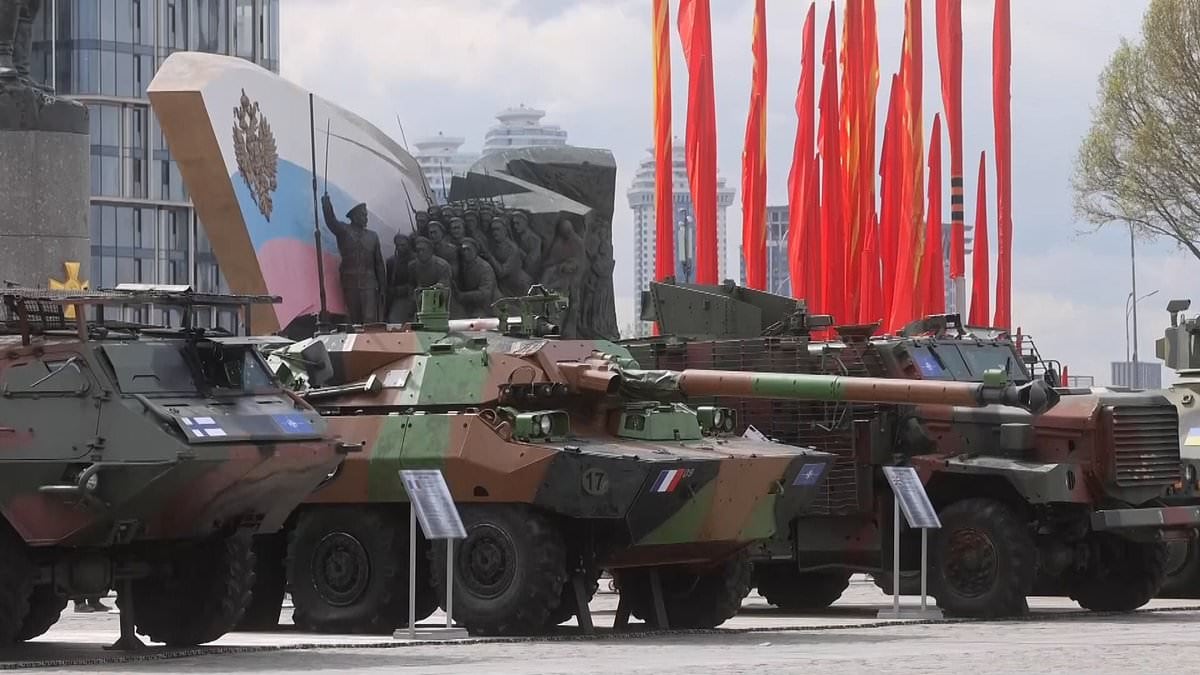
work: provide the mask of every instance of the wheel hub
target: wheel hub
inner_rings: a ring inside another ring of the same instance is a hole
[[[333,606],[347,606],[359,599],[366,589],[370,578],[370,561],[364,546],[357,538],[347,532],[333,532],[323,537],[314,550],[312,568],[314,586],[324,600]]]
[[[989,591],[994,585],[998,575],[998,557],[994,543],[986,532],[972,528],[965,528],[952,532],[947,543],[947,558],[944,573],[945,579],[956,593],[968,597],[978,597]]]
[[[517,563],[517,553],[515,545],[507,533],[496,527],[484,524],[474,528],[463,543],[456,557],[456,565],[461,582],[472,594],[484,598],[494,598],[505,592],[511,584],[515,575]]]

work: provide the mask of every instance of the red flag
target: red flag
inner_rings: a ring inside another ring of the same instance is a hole
[[[924,251],[924,199],[923,190],[924,182],[922,90],[922,55],[921,2],[905,2],[905,30],[900,72],[900,80],[903,92],[902,131],[898,140],[903,166],[897,229],[898,236],[896,273],[892,280],[893,294],[888,323],[889,330],[898,330],[914,319],[920,303],[919,272]]]
[[[668,0],[653,0],[653,31],[652,50],[654,65],[654,113],[656,238],[655,277],[659,281],[675,275],[673,182],[673,152],[671,124],[671,99]]]
[[[820,114],[819,147],[822,159],[821,178],[821,262],[825,275],[825,286],[820,311],[834,315],[836,321],[853,320],[846,315],[845,238],[842,207],[843,194],[841,186],[840,147],[839,138],[836,27],[835,7],[831,4],[823,51],[823,67],[821,93],[818,105]]]
[[[995,138],[995,157],[997,188],[997,244],[998,248],[995,315],[993,326],[1007,330],[1011,323],[1012,216],[1011,207],[1011,70],[1010,0],[995,0],[993,51],[993,95]]]
[[[1065,363],[1062,367],[1060,382],[1060,386],[1065,387],[1069,387],[1069,374],[1068,367]]]
[[[863,0],[846,0],[840,60],[842,83],[839,116],[841,182],[842,190],[842,209],[845,234],[843,258],[846,262],[845,276],[846,280],[858,280],[861,275],[861,250],[866,226],[865,197],[862,181],[863,126],[865,114],[862,106],[865,90],[865,74],[863,70]],[[847,284],[845,316],[842,321],[859,321],[862,301],[860,284]]]
[[[815,1],[807,13],[802,32],[801,72],[795,105],[798,122],[791,167],[788,178],[789,211],[788,236],[788,256],[792,294],[794,298],[807,299],[810,303],[820,298],[819,288],[806,281],[816,275],[817,247],[813,236],[816,226],[810,205],[815,199],[815,188],[810,188],[810,176],[815,175],[814,156],[814,136],[815,66],[814,59],[815,37]]]
[[[884,315],[880,274],[881,270],[879,230],[879,220],[875,205],[876,100],[879,84],[878,38],[875,1],[864,1],[862,34],[863,64],[865,79],[862,98],[863,112],[863,121],[861,125],[860,180],[860,195],[864,203],[863,209],[869,229],[861,254],[863,261],[860,266],[863,270],[860,283],[873,295],[863,306],[858,319],[863,323],[879,321]]]
[[[888,291],[894,290],[898,258],[900,205],[903,169],[900,143],[902,107],[902,89],[898,75],[893,75],[891,80],[888,111],[886,116],[879,172],[880,180],[880,205],[879,226],[880,276],[890,284]],[[881,307],[886,330],[891,330],[890,318],[893,301],[893,292],[882,292]]]
[[[965,272],[964,213],[964,193],[962,143],[962,35],[961,0],[937,0],[937,43],[945,117],[950,149],[951,229],[950,276],[954,278],[962,278]]]
[[[924,299],[920,315],[945,314],[945,269],[943,263],[942,238],[941,145],[941,129],[940,116],[935,113],[929,147],[928,207],[926,217],[925,247],[922,264],[921,277],[923,281]]]
[[[989,326],[989,256],[987,212],[985,152],[981,152],[979,166],[975,224],[974,229],[971,302],[968,324],[974,326]]]
[[[686,137],[686,162],[694,213],[696,246],[695,259],[695,282],[699,284],[719,284],[717,250],[717,181],[716,130],[710,14],[708,0],[680,0],[678,15],[678,28],[689,73]]]
[[[766,245],[766,108],[767,78],[766,21],[765,0],[756,0],[753,28],[752,51],[754,60],[750,100],[742,162],[743,242],[747,284],[750,288],[762,290],[766,289],[767,256]]]

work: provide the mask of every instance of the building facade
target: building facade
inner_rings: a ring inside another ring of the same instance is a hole
[[[485,134],[482,154],[487,155],[499,151],[529,147],[546,146],[562,146],[567,144],[567,131],[556,125],[542,124],[541,119],[546,115],[545,111],[527,107],[522,104],[515,108],[508,108],[496,114],[497,124],[489,128]]]
[[[634,216],[634,244],[633,251],[635,282],[635,317],[641,317],[641,293],[649,289],[649,284],[655,277],[656,233],[656,218],[654,198],[654,184],[655,164],[651,150],[640,163],[626,196]],[[675,219],[674,227],[675,277],[681,281],[694,281],[694,264],[695,242],[694,214],[687,175],[685,150],[683,144],[675,143],[673,147],[673,196]],[[718,176],[717,193],[718,275],[721,280],[726,279],[726,210],[733,202],[734,190],[726,185],[725,179]],[[641,330],[648,330],[649,324],[642,322]]]
[[[414,144],[415,149],[414,156],[423,173],[432,193],[432,200],[440,204],[444,204],[449,194],[453,176],[464,176],[478,158],[479,154],[463,152],[458,149],[466,142],[463,136],[445,136],[440,132],[435,136],[416,140]]]
[[[171,157],[145,93],[159,65],[174,51],[202,51],[238,56],[279,72],[279,0],[46,0],[34,28],[32,75],[62,95],[79,101],[89,107],[91,144],[91,194],[89,220],[91,243],[90,285],[95,288],[127,283],[187,284],[202,292],[227,291],[214,255],[192,208],[176,162]],[[148,308],[130,308],[125,319],[135,321],[160,321]],[[233,314],[220,317],[201,315],[197,320],[210,325],[215,322],[232,329]]]
[[[1136,389],[1160,389],[1162,385],[1162,364],[1158,362],[1123,361],[1125,362],[1111,362],[1111,384],[1120,387],[1128,387]]]

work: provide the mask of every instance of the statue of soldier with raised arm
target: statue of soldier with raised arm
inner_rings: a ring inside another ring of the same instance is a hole
[[[351,323],[376,323],[384,320],[383,298],[387,283],[387,275],[378,235],[367,228],[368,213],[366,204],[361,203],[353,207],[346,215],[350,222],[345,224],[336,217],[330,196],[326,193],[322,198],[325,224],[336,237],[340,257],[340,278],[348,318]]]

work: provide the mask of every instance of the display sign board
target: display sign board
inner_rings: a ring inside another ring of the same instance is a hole
[[[909,526],[918,529],[937,529],[942,527],[936,511],[930,501],[918,474],[913,467],[890,466],[883,467],[883,471],[895,494]]]
[[[401,470],[399,473],[416,514],[421,528],[427,539],[462,539],[466,537],[465,529],[442,473],[438,470]]]

